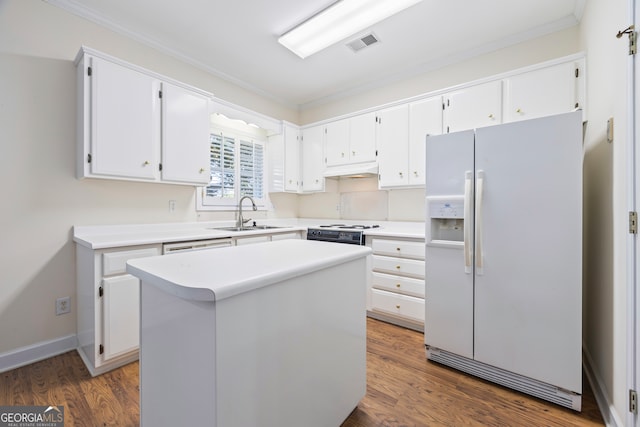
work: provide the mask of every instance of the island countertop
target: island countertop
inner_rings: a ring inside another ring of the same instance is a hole
[[[215,249],[129,260],[127,264],[127,272],[159,287],[166,292],[187,300],[217,301],[291,278],[366,256],[371,253],[370,247],[303,240],[284,240],[250,245]]]

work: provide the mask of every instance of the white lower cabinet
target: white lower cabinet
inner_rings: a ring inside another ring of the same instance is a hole
[[[161,255],[161,244],[94,250],[82,245],[76,245],[78,315],[77,319],[78,351],[92,376],[98,375],[137,359],[139,346],[140,284],[138,279],[126,273],[126,262],[131,259]]]
[[[366,244],[372,248],[373,252],[371,264],[372,268],[368,304],[368,316],[418,330],[424,330],[425,272],[425,246],[424,239],[417,239],[386,237],[366,237]]]

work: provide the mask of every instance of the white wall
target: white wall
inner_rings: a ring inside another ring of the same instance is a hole
[[[225,82],[197,69],[41,1],[0,0],[0,143],[2,147],[0,158],[0,194],[2,198],[0,216],[0,355],[30,345],[75,334],[75,250],[71,239],[73,225],[196,221],[194,188],[186,186],[111,181],[91,179],[79,180],[75,179],[76,134],[76,90],[74,58],[83,44],[214,93],[224,99],[265,114],[297,122],[298,113]],[[55,316],[55,298],[71,295],[73,311],[70,315]],[[286,213],[297,212],[297,200],[276,196],[276,201]],[[168,200],[176,200],[176,212],[169,214]],[[233,219],[233,212],[212,215],[221,219]]]
[[[627,413],[626,330],[626,240],[627,236],[626,181],[627,73],[627,38],[615,39],[617,31],[626,28],[631,21],[627,14],[627,0],[591,0],[587,3],[580,31],[580,42],[587,54],[587,89],[588,123],[585,137],[584,184],[584,336],[585,352],[591,363],[611,407],[612,423],[623,425]],[[614,118],[615,141],[610,145],[606,140],[606,125],[609,118]]]

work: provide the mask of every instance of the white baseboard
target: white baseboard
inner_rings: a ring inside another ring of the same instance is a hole
[[[77,338],[75,334],[48,341],[41,342],[36,344],[20,348],[6,353],[0,354],[0,372],[4,372],[42,360],[76,349],[78,345]]]
[[[594,367],[593,361],[587,349],[583,347],[583,364],[584,370],[592,390],[606,426],[609,427],[624,427],[625,424],[617,412],[608,394],[601,377]]]

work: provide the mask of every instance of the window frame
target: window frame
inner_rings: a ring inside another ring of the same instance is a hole
[[[243,180],[242,171],[240,166],[241,158],[241,149],[243,142],[257,145],[262,147],[262,174],[261,178],[262,186],[262,198],[252,196],[259,210],[268,210],[269,202],[268,195],[267,164],[267,138],[259,133],[243,132],[242,130],[216,125],[211,129],[211,135],[220,135],[223,139],[224,144],[224,137],[233,138],[235,142],[234,147],[234,155],[233,164],[234,178],[233,197],[213,197],[207,195],[207,189],[208,185],[196,188],[196,211],[221,211],[236,210],[240,199],[246,194],[241,194],[241,187]],[[213,166],[210,174],[214,173]]]

